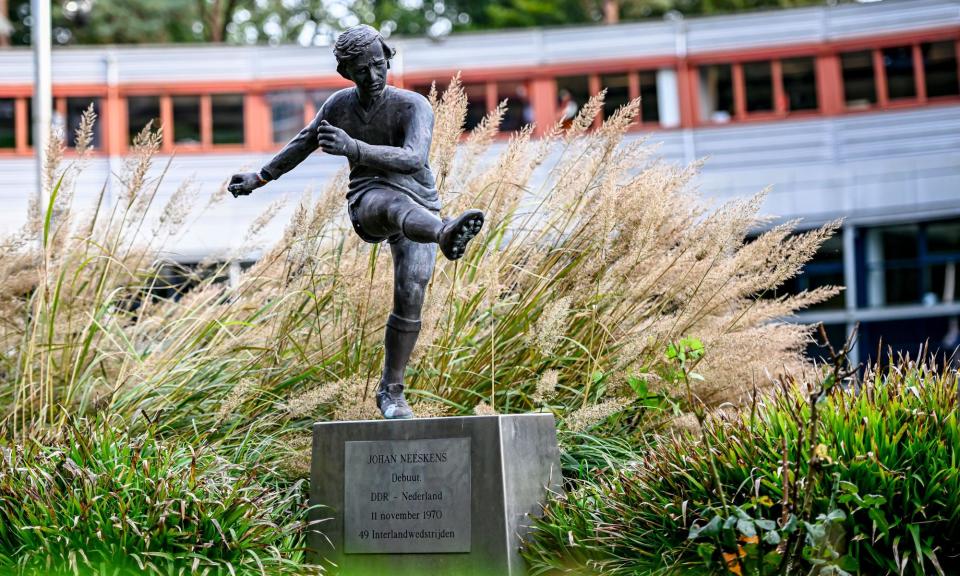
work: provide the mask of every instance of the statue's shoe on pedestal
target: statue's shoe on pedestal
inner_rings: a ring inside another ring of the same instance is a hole
[[[458,217],[445,222],[439,236],[439,248],[448,260],[457,260],[464,255],[467,243],[479,233],[484,223],[484,214],[481,210],[472,209],[466,211]]]
[[[415,417],[414,413],[406,401],[403,392],[404,388],[403,384],[384,384],[382,381],[376,395],[376,403],[382,414],[385,419],[411,419]]]

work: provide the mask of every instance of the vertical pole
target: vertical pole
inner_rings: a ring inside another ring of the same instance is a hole
[[[843,245],[843,260],[845,292],[844,292],[846,319],[846,333],[849,337],[856,324],[858,281],[857,275],[856,230],[852,224],[844,224],[841,230]],[[851,351],[851,360],[854,365],[860,361],[859,338]]]
[[[42,210],[45,205],[45,188],[53,183],[44,183],[44,167],[52,113],[51,58],[51,0],[31,0],[32,30],[32,38],[34,61],[33,130],[33,138],[36,161],[37,189],[37,199]]]
[[[104,148],[107,158],[107,166],[111,175],[118,173],[119,167],[117,163],[122,150],[126,149],[127,143],[128,125],[128,117],[125,99],[121,99],[119,89],[119,67],[115,53],[111,51],[104,57],[105,73],[105,78],[107,85],[107,96],[105,102],[103,118],[100,119],[101,130],[104,135]],[[115,196],[115,180],[111,177],[107,179],[105,196],[106,206],[112,206]]]
[[[12,24],[9,18],[9,5],[8,0],[0,0],[0,47],[7,47],[11,45]]]

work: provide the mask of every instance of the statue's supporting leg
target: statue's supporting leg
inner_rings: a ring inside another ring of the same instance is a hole
[[[408,418],[413,416],[403,397],[403,386],[404,372],[419,335],[421,313],[425,291],[433,272],[437,248],[435,244],[423,244],[404,237],[390,245],[394,267],[394,306],[386,324],[384,341],[385,353],[381,384],[378,393],[378,403],[386,418]]]

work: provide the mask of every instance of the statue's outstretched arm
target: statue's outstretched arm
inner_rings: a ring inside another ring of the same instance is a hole
[[[319,147],[318,138],[318,127],[323,119],[324,109],[321,107],[314,119],[295,136],[261,169],[260,173],[266,180],[275,180],[285,173],[291,170],[302,162]]]

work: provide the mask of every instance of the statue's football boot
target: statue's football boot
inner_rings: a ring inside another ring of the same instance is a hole
[[[457,260],[463,256],[468,242],[480,232],[484,222],[484,213],[479,210],[472,209],[466,211],[458,217],[444,222],[439,237],[438,243],[441,251],[448,260]]]
[[[385,384],[381,381],[376,396],[376,403],[382,414],[385,419],[409,419],[414,418],[414,414],[412,410],[405,400],[403,392],[404,388],[403,384]]]

